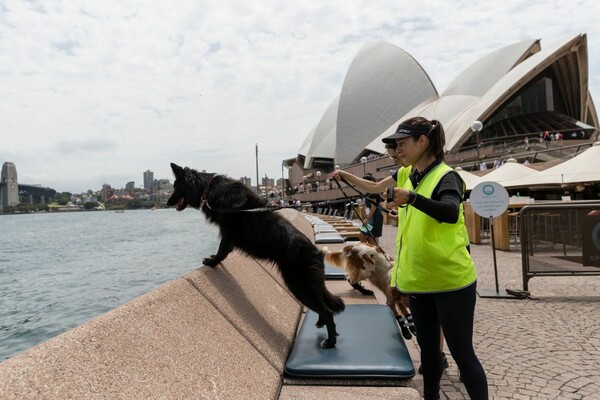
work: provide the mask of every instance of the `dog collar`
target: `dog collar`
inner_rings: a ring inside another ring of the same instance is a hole
[[[211,176],[203,191],[203,193],[201,199],[201,200],[203,204],[207,204],[207,197],[210,185],[214,176],[215,175]]]

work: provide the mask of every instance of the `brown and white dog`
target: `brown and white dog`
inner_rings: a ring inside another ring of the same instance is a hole
[[[393,264],[392,259],[381,251],[379,247],[364,243],[359,243],[346,246],[340,251],[336,252],[331,252],[325,247],[323,251],[326,261],[345,270],[349,282],[353,285],[363,280],[367,279],[376,287],[384,293],[386,297],[386,303],[392,310],[399,324],[405,339],[411,339],[413,334],[416,335],[416,331],[412,317],[408,305],[408,296],[400,292],[394,287],[391,286],[391,276]]]

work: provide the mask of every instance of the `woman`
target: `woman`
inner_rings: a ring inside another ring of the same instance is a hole
[[[417,117],[408,120],[399,125],[396,133],[384,139],[386,145],[396,144],[396,151],[400,162],[411,167],[399,169],[397,186],[394,190],[394,203],[400,206],[398,218],[397,256],[393,271],[392,284],[402,292],[409,293],[410,305],[417,331],[417,338],[421,351],[421,364],[424,381],[424,399],[438,399],[443,365],[440,343],[443,339],[441,327],[450,351],[458,366],[464,383],[471,399],[488,399],[488,391],[485,373],[473,349],[472,341],[473,321],[476,296],[476,275],[473,262],[468,251],[468,241],[462,210],[464,185],[458,174],[443,162],[445,137],[443,128],[439,122]],[[368,191],[380,191],[392,181],[391,176],[373,185],[346,172],[336,171],[332,176],[340,176]]]
[[[464,184],[458,174],[444,162],[445,135],[442,125],[438,121],[415,117],[400,124],[395,134],[386,138],[385,142],[396,141],[399,156],[413,168],[408,179],[399,187],[394,189],[394,202],[402,207],[399,213],[400,250],[393,271],[392,282],[401,292],[410,293],[410,306],[418,334],[417,338],[421,351],[421,360],[424,382],[424,399],[439,399],[440,381],[443,369],[439,343],[441,326],[449,349],[460,370],[463,382],[471,399],[488,399],[488,391],[485,373],[474,351],[472,341],[474,312],[476,299],[476,274],[474,264],[468,249],[469,243],[465,226],[462,205]]]

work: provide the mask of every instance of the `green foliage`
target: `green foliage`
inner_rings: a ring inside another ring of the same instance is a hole
[[[37,204],[36,207],[38,211],[49,211],[49,206],[46,204]]]
[[[130,209],[138,209],[143,207],[144,206],[144,202],[138,199],[132,199],[127,202],[127,208]]]
[[[85,210],[92,210],[98,207],[99,205],[99,203],[97,202],[88,202],[83,205],[83,206]]]
[[[71,193],[67,192],[63,192],[61,193],[57,193],[55,196],[55,201],[60,205],[67,205],[71,200]]]

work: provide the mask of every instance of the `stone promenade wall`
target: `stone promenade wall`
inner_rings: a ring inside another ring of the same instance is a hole
[[[287,291],[274,267],[233,252],[217,269],[203,267],[192,272],[82,325],[10,359],[0,363],[0,399],[46,398],[50,399],[89,398],[132,399],[165,398],[197,398],[254,399],[277,398],[281,389],[283,368],[301,316],[301,306]],[[303,232],[312,235],[310,224],[296,211],[287,210],[282,213]]]

